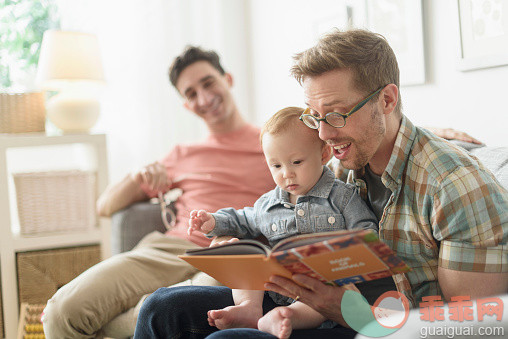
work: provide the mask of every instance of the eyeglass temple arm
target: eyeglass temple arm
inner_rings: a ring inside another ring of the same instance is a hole
[[[350,112],[343,117],[348,117],[355,112],[364,105],[370,100],[371,100],[373,96],[374,96],[381,91],[384,87],[382,87],[380,88],[366,98],[352,108]]]

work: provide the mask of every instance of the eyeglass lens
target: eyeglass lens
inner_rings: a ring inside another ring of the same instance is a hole
[[[333,126],[334,127],[342,127],[345,125],[345,121],[344,117],[339,114],[335,113],[330,113],[325,116],[326,122]],[[315,129],[319,129],[319,122],[314,116],[310,115],[305,115],[301,117],[303,121],[308,127]]]

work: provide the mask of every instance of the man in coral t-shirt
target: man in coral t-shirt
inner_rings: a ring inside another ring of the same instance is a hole
[[[146,200],[172,188],[181,188],[183,193],[176,202],[176,225],[164,235],[158,232],[150,233],[131,251],[116,255],[94,266],[60,289],[48,302],[43,319],[45,333],[48,338],[89,338],[97,335],[116,336],[114,323],[121,319],[122,335],[133,336],[137,315],[134,308],[143,296],[160,288],[200,276],[199,284],[216,284],[216,282],[176,257],[187,249],[209,245],[210,240],[196,232],[191,236],[187,235],[188,213],[194,209],[205,209],[213,211],[226,207],[240,208],[252,205],[257,198],[275,186],[265,162],[259,140],[259,129],[245,122],[238,110],[230,90],[233,84],[233,77],[224,71],[215,52],[189,46],[173,63],[170,69],[170,80],[184,99],[184,106],[203,119],[210,132],[206,140],[199,143],[177,146],[162,160],[149,165],[108,187],[98,201],[98,213],[102,216],[107,216],[136,202]]]

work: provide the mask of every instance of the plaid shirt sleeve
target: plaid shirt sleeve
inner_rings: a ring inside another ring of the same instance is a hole
[[[498,182],[489,177],[489,171],[468,167],[458,167],[442,181],[434,195],[434,206],[431,217],[433,228],[434,237],[441,242],[438,265],[444,268],[463,271],[482,272],[508,272],[508,209],[507,192]]]

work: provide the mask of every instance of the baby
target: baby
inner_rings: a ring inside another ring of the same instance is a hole
[[[239,238],[254,238],[263,235],[272,246],[282,239],[299,234],[358,228],[377,230],[377,218],[355,191],[354,186],[339,181],[325,165],[331,157],[331,148],[319,138],[316,130],[309,129],[298,119],[304,110],[296,107],[289,107],[279,111],[267,121],[261,132],[261,141],[265,158],[277,187],[259,198],[253,206],[238,210],[231,208],[222,209],[213,214],[203,210],[193,210],[190,214],[188,234],[196,230],[200,231],[211,237],[227,235]],[[263,316],[262,307],[264,292],[249,290],[233,290],[234,306],[208,311],[208,323],[220,329],[244,327],[257,328],[281,338],[288,338],[293,329],[315,328],[326,320],[322,315],[307,305],[295,300],[292,304],[275,308]]]

